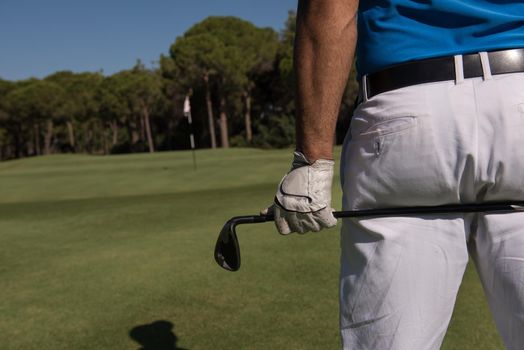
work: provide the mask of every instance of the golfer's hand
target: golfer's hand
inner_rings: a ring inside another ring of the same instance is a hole
[[[276,226],[280,234],[288,234],[293,232],[304,233],[311,231],[319,231],[323,228],[335,227],[337,220],[332,214],[331,201],[331,192],[334,164],[332,160],[319,159],[311,164],[301,152],[295,152],[291,171],[283,178],[278,187],[273,206],[262,211],[263,214],[273,211]]]

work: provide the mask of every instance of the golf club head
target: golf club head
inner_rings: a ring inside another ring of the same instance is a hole
[[[215,248],[214,255],[215,259],[219,266],[229,271],[237,271],[240,267],[240,253],[238,241],[235,228],[236,228],[237,223],[234,217],[231,220],[227,221],[220,232]]]

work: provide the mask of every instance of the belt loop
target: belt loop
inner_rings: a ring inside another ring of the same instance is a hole
[[[367,102],[368,100],[368,84],[367,75],[363,75],[361,80],[362,82],[361,91],[362,89],[362,96],[363,102]]]
[[[490,67],[488,52],[479,52],[483,73],[483,78],[484,80],[488,80],[492,79],[492,75]]]
[[[463,56],[461,55],[456,55],[454,56],[455,76],[455,82],[457,85],[463,83],[464,81],[464,77],[463,60]]]

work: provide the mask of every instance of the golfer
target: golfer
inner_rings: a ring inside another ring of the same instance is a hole
[[[524,200],[524,24],[524,3],[520,0],[365,0],[300,0],[298,8],[295,53],[297,119],[297,143],[291,170],[283,179],[276,193],[274,211],[279,233],[318,231],[336,224],[331,205],[331,192],[334,164],[332,149],[339,106],[355,53],[360,85],[360,95],[343,148],[340,165],[344,210]],[[449,213],[344,220],[341,235],[340,302],[340,327],[344,349],[438,349],[442,343],[468,259],[469,252],[479,274],[496,324],[507,349],[524,349],[524,213]]]

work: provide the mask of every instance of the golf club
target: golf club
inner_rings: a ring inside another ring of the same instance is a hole
[[[468,204],[416,207],[407,207],[376,209],[369,209],[353,211],[336,211],[332,214],[337,218],[351,218],[377,216],[395,216],[425,214],[454,213],[483,212],[524,212],[524,201],[519,201],[515,202],[500,202],[477,204]],[[253,215],[251,216],[240,216],[234,217],[227,221],[220,232],[215,248],[214,257],[219,266],[229,271],[237,271],[240,267],[241,262],[239,245],[236,233],[236,226],[242,224],[262,223],[275,220],[273,215]]]

